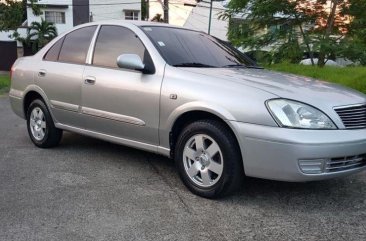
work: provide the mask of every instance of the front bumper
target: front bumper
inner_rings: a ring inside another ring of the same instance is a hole
[[[358,172],[366,169],[366,156],[363,158],[366,153],[366,129],[354,130],[303,130],[264,126],[231,121],[230,124],[234,129],[238,139],[242,154],[245,172],[248,176],[277,180],[298,182],[319,180],[343,176]],[[323,163],[319,172],[310,173],[304,169],[304,165],[300,168],[301,163],[307,165],[307,161],[311,165],[318,162]],[[349,168],[337,168],[342,165],[342,160],[350,160],[347,164]],[[351,164],[356,160],[364,160],[361,163]],[[331,165],[327,165],[327,161],[340,164]]]

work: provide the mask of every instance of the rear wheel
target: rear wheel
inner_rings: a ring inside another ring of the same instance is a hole
[[[62,135],[62,130],[56,128],[53,121],[51,116],[46,106],[42,100],[36,99],[30,105],[27,112],[27,125],[28,133],[33,143],[37,146],[43,148],[48,148],[53,147],[58,145],[61,139]]]
[[[189,125],[183,130],[178,139],[175,152],[175,157],[180,176],[185,185],[194,193],[201,196],[209,198],[219,197],[233,192],[241,185],[243,176],[244,176],[241,155],[235,137],[227,127],[222,123],[218,121],[208,120],[202,120]]]

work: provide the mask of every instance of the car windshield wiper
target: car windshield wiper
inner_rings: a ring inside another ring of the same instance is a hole
[[[263,69],[262,67],[253,65],[249,65],[237,64],[229,64],[231,65],[226,65],[222,67],[225,68],[248,68],[259,69]]]
[[[175,67],[195,67],[210,68],[216,68],[216,66],[208,65],[206,64],[193,62],[189,63],[188,62],[186,63],[181,63],[173,65]]]
[[[249,65],[247,66],[246,67],[246,68],[257,69],[265,69],[263,67],[254,65]]]
[[[248,66],[241,64],[231,64],[223,66],[223,68],[244,68]]]

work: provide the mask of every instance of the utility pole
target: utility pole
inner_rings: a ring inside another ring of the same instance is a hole
[[[150,5],[149,7],[150,0],[146,0],[146,10],[145,8],[146,14],[145,13],[146,16],[145,17],[147,21],[149,21],[149,17]]]
[[[164,0],[163,5],[164,17],[164,21],[165,23],[169,23],[169,0]]]
[[[210,9],[209,18],[208,33],[210,36],[211,28],[211,24],[212,14],[213,4],[213,0],[210,0]]]

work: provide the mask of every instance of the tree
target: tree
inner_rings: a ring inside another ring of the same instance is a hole
[[[348,30],[349,31],[347,37],[344,41],[346,47],[343,54],[348,58],[353,61],[359,61],[362,65],[366,65],[366,17],[365,13],[366,7],[366,1],[362,0],[350,0],[350,4],[348,8],[344,10],[344,14],[352,16],[352,20],[350,26]]]
[[[286,59],[292,62],[297,62],[302,57],[304,53],[308,53],[314,65],[313,57],[316,52],[319,58],[318,65],[324,66],[328,57],[338,55],[346,54],[345,48],[352,38],[350,30],[353,17],[349,9],[355,1],[364,2],[363,0],[297,0],[231,0],[228,5],[228,9],[221,17],[230,19],[228,38],[234,45],[244,47],[248,49],[255,50],[270,46],[276,55],[282,60]],[[361,25],[353,28],[362,28]],[[361,12],[365,12],[365,7]],[[233,18],[235,16],[240,18]]]
[[[24,0],[20,1],[14,0],[5,0],[5,3],[0,3],[0,31],[16,30],[26,19],[27,17],[26,11],[27,5],[27,3],[29,3],[32,9],[34,14],[37,16],[41,14],[40,7],[36,4],[39,0]]]
[[[15,29],[20,26],[25,19],[24,16],[24,11],[22,2],[15,1],[11,0],[6,0],[5,3],[1,3],[0,6],[0,31],[7,31],[13,29]]]
[[[12,36],[16,41],[22,42],[23,48],[31,48],[31,52],[34,54],[35,53],[44,46],[50,41],[54,38],[57,37],[57,32],[56,28],[53,23],[50,23],[41,18],[41,22],[32,22],[30,27],[29,27],[27,31],[27,35],[25,38],[21,37],[17,31],[16,30]]]
[[[162,18],[162,14],[159,14],[159,13],[155,15],[151,20],[151,21],[156,22],[164,22],[164,19]]]
[[[53,23],[52,23],[45,21],[42,17],[41,22],[32,22],[30,27],[28,30],[28,34],[27,38],[28,38],[36,43],[37,49],[37,50],[43,47],[44,46],[50,41],[57,36],[57,32],[56,28]]]

